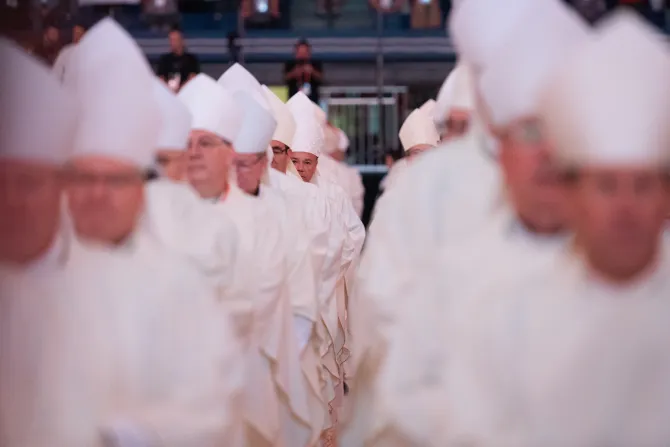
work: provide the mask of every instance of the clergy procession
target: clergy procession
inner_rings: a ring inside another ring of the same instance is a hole
[[[619,10],[592,26],[558,0],[459,0],[448,17],[448,29],[459,58],[436,97],[410,112],[397,135],[405,154],[387,173],[367,233],[362,221],[364,188],[358,171],[342,162],[350,140],[303,91],[283,101],[237,62],[216,78],[201,72],[174,92],[152,69],[137,42],[111,17],[93,25],[54,70],[6,38],[0,45],[0,447],[627,447],[668,447],[670,441],[670,227],[670,46],[664,37],[633,12]]]

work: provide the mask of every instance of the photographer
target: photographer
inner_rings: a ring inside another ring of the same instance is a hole
[[[321,63],[311,59],[311,48],[309,42],[305,39],[300,39],[295,46],[295,60],[286,62],[284,70],[284,78],[289,90],[289,97],[293,96],[297,92],[301,91],[313,101],[318,104],[319,100],[319,91],[323,78],[323,71]]]

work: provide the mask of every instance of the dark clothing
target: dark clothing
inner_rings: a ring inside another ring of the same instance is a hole
[[[157,74],[166,81],[168,81],[178,75],[180,79],[180,86],[183,86],[189,79],[192,75],[196,75],[200,73],[200,66],[199,61],[196,56],[185,51],[182,55],[177,55],[173,53],[167,53],[162,55],[159,60]]]
[[[317,79],[312,76],[301,75],[297,78],[286,81],[290,97],[302,90],[312,101],[318,104],[319,102],[319,91],[322,83],[322,79]],[[289,61],[285,63],[284,72],[284,77],[297,66],[307,64],[311,64],[315,70],[319,72],[323,76],[322,63],[315,61]]]

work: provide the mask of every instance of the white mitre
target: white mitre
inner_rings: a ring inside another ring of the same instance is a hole
[[[186,84],[178,93],[178,97],[186,106],[192,116],[191,130],[202,130],[214,133],[224,140],[230,143],[234,142],[238,134],[243,121],[243,115],[232,93],[220,85],[213,79],[206,74],[200,73]]]
[[[565,58],[588,39],[590,31],[586,22],[571,9],[558,0],[539,0],[531,7],[533,19],[509,33],[501,44],[497,53],[488,60],[486,69],[479,79],[479,91],[486,109],[488,120],[494,127],[499,128],[507,126],[515,121],[533,117],[536,111],[539,94],[555,68],[563,64]]]
[[[532,20],[532,16],[527,20],[528,7],[541,0],[467,0],[453,7],[449,18],[448,31],[459,57],[471,64],[477,71],[483,69],[490,57],[494,55],[501,41],[518,26],[525,26]]]
[[[296,128],[296,123],[288,106],[277,97],[270,89],[263,85],[262,87],[265,98],[277,123],[276,129],[272,139],[281,142],[290,148],[291,147]]]
[[[161,126],[160,131],[156,145],[156,149],[165,149],[180,150],[185,149],[187,144],[192,122],[192,116],[188,109],[166,85],[163,81],[158,78],[154,78],[154,97],[158,105],[161,119]]]
[[[555,145],[558,158],[569,166],[596,165],[601,166],[654,166],[667,165],[670,161],[670,127],[667,122],[670,115],[670,55],[666,40],[634,13],[620,12],[610,17],[595,32],[556,73],[545,89],[539,107],[540,116],[548,136]]]
[[[270,108],[263,92],[262,86],[254,76],[240,64],[235,63],[222,74],[218,80],[218,84],[222,86],[232,93],[239,91],[243,91],[252,96],[255,101],[265,108],[269,110]]]
[[[60,84],[60,82],[46,66],[9,40],[0,37],[0,58],[3,62],[3,67],[0,71],[0,90],[2,97],[0,104],[0,158],[17,159],[59,165],[65,162],[71,149],[75,135],[78,117],[75,97]]]
[[[131,36],[113,19],[104,19],[90,29],[80,41],[73,55],[65,82],[75,92],[81,108],[77,136],[71,149],[70,157],[94,155],[123,160],[143,168],[149,168],[153,165],[155,146],[161,124],[159,109],[153,95],[154,75],[142,51]]]
[[[309,109],[299,109],[296,111],[292,111],[296,124],[296,131],[293,139],[293,143],[291,147],[293,152],[303,152],[312,154],[318,157],[321,155],[322,149],[325,145],[325,138],[323,126],[317,120],[314,116],[313,110]]]
[[[244,116],[240,130],[233,144],[235,152],[243,154],[266,153],[271,141],[276,128],[277,124],[271,112],[266,109],[252,98],[250,94],[242,91],[238,91],[233,95],[240,106]]]
[[[431,115],[438,130],[442,129],[447,118],[452,110],[457,109],[468,111],[472,111],[475,107],[473,78],[471,69],[465,62],[459,62],[449,74],[445,80],[439,91],[434,109]]]
[[[407,151],[418,145],[425,145],[436,146],[441,139],[432,121],[431,117],[427,116],[421,109],[416,109],[408,115],[399,132],[399,139],[405,151]]]

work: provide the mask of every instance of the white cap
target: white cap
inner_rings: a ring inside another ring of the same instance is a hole
[[[345,152],[349,149],[350,143],[349,139],[346,134],[342,129],[338,128],[337,129],[339,138],[338,141],[338,148],[341,152]]]
[[[460,61],[448,75],[439,91],[435,107],[431,115],[435,124],[439,129],[444,126],[444,122],[448,117],[452,109],[472,110],[475,108],[474,91],[472,69],[465,63]]]
[[[528,7],[541,0],[467,0],[453,7],[449,18],[448,31],[459,56],[478,69],[484,68],[491,56],[495,54],[499,44],[519,23],[523,22],[523,27],[533,20],[524,21]]]
[[[302,92],[297,92],[286,103],[289,108],[294,116],[298,113],[310,113],[316,119],[315,115],[314,106],[315,106],[309,98]]]
[[[296,130],[291,148],[293,152],[303,152],[310,153],[319,157],[322,149],[325,145],[324,126],[319,123],[314,116],[312,111],[305,111],[293,115],[296,121]]]
[[[63,87],[47,66],[35,59],[9,40],[0,37],[0,59],[4,65],[0,72],[0,90],[2,97],[0,104],[0,157],[34,161],[59,165],[65,162],[74,140],[78,116],[75,98]]]
[[[189,111],[186,107],[166,85],[159,78],[155,78],[154,85],[154,98],[158,104],[161,121],[161,127],[156,146],[157,149],[167,149],[180,150],[186,148],[192,121],[192,117]]]
[[[186,105],[192,116],[191,129],[209,131],[231,143],[235,141],[243,121],[243,115],[232,93],[220,85],[206,74],[200,73],[183,86],[177,97]]]
[[[252,74],[241,65],[239,63],[235,63],[220,76],[217,82],[222,86],[232,93],[239,91],[245,92],[251,95],[253,99],[266,109],[271,109],[263,93],[262,86]]]
[[[99,22],[86,33],[75,49],[65,82],[75,90],[81,109],[78,132],[70,155],[74,157],[88,155],[106,156],[126,161],[143,168],[150,168],[154,160],[155,147],[161,124],[160,114],[153,93],[154,75],[142,51],[128,33],[114,21],[108,18]]]
[[[241,127],[233,145],[236,152],[244,154],[261,153],[266,153],[276,128],[276,122],[272,114],[253,99],[250,94],[242,91],[237,91],[234,95],[236,101],[241,107],[243,114],[243,119]]]
[[[539,109],[547,134],[556,147],[558,158],[568,165],[653,166],[670,161],[670,127],[667,122],[670,115],[670,58],[665,40],[633,13],[621,12],[611,16],[556,74],[545,88]]]
[[[276,129],[272,139],[280,142],[291,148],[296,127],[296,124],[292,114],[288,106],[277,97],[270,89],[263,85],[263,92],[272,113],[277,123]]]
[[[404,122],[399,132],[399,138],[406,152],[417,145],[428,145],[435,146],[438,144],[440,137],[430,117],[426,115],[421,109],[416,109],[409,114]]]
[[[589,26],[571,9],[556,0],[539,0],[531,7],[533,18],[522,26],[516,27],[504,40],[496,53],[487,63],[487,67],[479,79],[479,90],[483,101],[486,106],[489,120],[494,127],[504,127],[519,119],[529,118],[535,115],[538,97],[554,68],[561,65],[568,54],[583,44],[589,36]]]
[[[425,102],[419,107],[427,116],[433,116],[435,108],[437,103],[434,99],[430,99]]]

